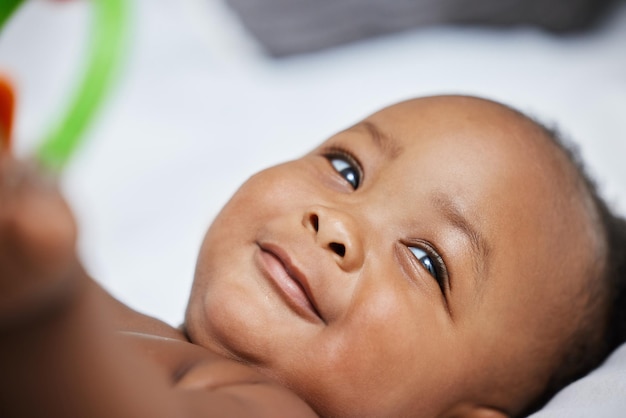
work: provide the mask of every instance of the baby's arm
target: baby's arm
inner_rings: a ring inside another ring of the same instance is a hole
[[[177,387],[170,376],[115,333],[110,318],[110,305],[99,289],[86,277],[75,255],[75,224],[70,211],[56,189],[42,180],[32,169],[0,156],[0,417],[144,417],[159,418],[232,417],[315,416],[306,404],[286,389],[269,383],[258,384],[244,374],[241,379],[213,388]]]

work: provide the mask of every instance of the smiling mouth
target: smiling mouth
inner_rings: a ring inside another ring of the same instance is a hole
[[[266,277],[286,302],[288,306],[300,316],[309,321],[313,321],[317,323],[321,322],[325,323],[316,306],[313,298],[308,288],[308,284],[305,277],[292,265],[287,255],[279,248],[268,245],[257,244],[259,251],[257,251],[255,256],[257,264]]]

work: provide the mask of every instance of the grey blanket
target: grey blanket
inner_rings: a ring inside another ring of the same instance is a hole
[[[226,0],[239,16],[246,27],[261,43],[270,54],[277,56],[316,50],[359,39],[416,27],[441,23],[505,25],[533,24],[554,31],[570,31],[584,28],[592,24],[612,0]]]

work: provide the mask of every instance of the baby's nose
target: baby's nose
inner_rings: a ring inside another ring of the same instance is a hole
[[[329,252],[344,271],[354,271],[362,266],[364,255],[363,243],[360,234],[359,226],[354,218],[348,214],[341,211],[322,206],[315,206],[310,208],[305,212],[302,223],[310,231],[314,234],[316,243]]]

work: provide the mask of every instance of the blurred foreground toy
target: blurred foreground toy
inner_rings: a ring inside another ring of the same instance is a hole
[[[13,87],[9,80],[0,75],[0,153],[10,148],[11,137],[15,99]]]
[[[36,151],[36,157],[45,168],[59,173],[65,166],[81,144],[86,130],[110,89],[116,71],[122,60],[127,30],[127,0],[91,0],[93,11],[93,24],[85,73],[77,87],[67,110],[53,129],[44,139]],[[0,139],[3,152],[11,146],[11,130],[15,104],[15,96],[10,80],[0,77]],[[0,0],[0,31],[13,13],[25,0]]]

